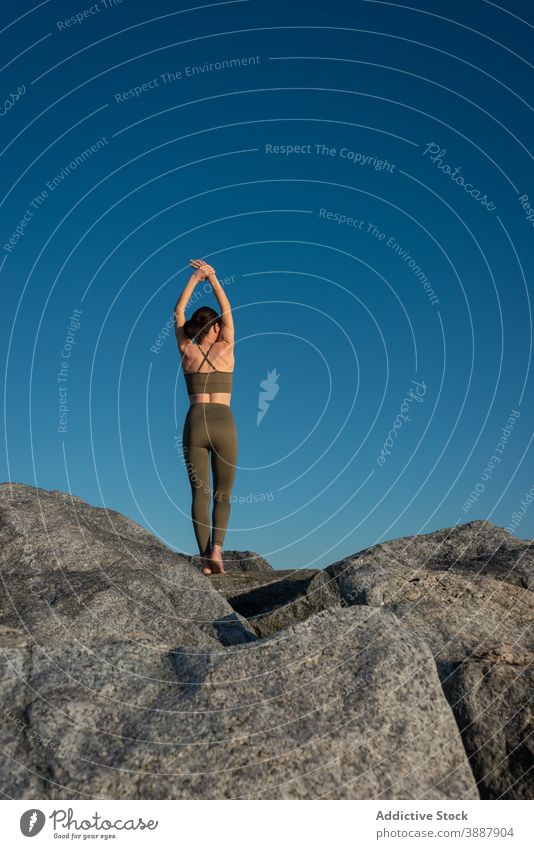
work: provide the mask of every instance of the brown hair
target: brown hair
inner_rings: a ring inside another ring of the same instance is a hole
[[[183,324],[183,331],[188,338],[201,342],[204,337],[215,323],[222,321],[218,313],[210,307],[204,306],[196,310],[188,320]]]

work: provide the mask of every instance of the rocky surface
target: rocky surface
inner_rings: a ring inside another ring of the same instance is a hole
[[[241,642],[255,637],[248,623],[241,621],[231,607],[201,574],[194,570],[186,558],[171,551],[146,530],[117,512],[91,506],[79,498],[60,492],[52,492],[16,484],[1,484],[0,489],[0,529],[2,544],[2,591],[0,595],[0,624],[25,630],[36,640],[48,639],[87,642],[105,635],[121,637],[142,633],[154,638],[197,645]]]
[[[205,578],[195,566],[195,558],[173,553],[144,529],[115,512],[93,507],[64,493],[6,484],[0,486],[0,537],[3,545],[2,588],[0,594],[1,790],[13,798],[446,798],[532,798],[528,703],[532,693],[532,640],[531,547],[496,527],[476,522],[423,536],[391,541],[346,558],[325,570],[277,571],[253,552],[227,552],[235,567],[227,575]]]
[[[442,686],[456,717],[473,772],[477,778],[481,797],[496,799],[532,799],[534,794],[533,774],[534,756],[534,739],[532,733],[532,697],[534,690],[534,670],[532,657],[509,652],[505,643],[492,652],[486,652],[461,663],[451,665],[449,669],[441,668]]]
[[[534,589],[534,543],[520,540],[504,529],[483,521],[474,521],[466,524],[439,530],[426,534],[400,538],[373,546],[328,567],[328,571],[333,577],[345,574],[350,566],[360,570],[367,566],[389,568],[392,564],[403,570],[447,572],[470,578],[475,576],[495,578],[518,587]]]
[[[392,615],[366,607],[319,613],[297,626],[269,639],[225,649],[183,647],[172,649],[155,641],[119,641],[110,637],[87,646],[60,644],[31,645],[24,634],[11,634],[11,647],[3,652],[3,690],[9,694],[2,733],[4,791],[18,798],[269,798],[297,799],[400,798],[454,799],[479,797],[451,711],[441,689],[432,656],[423,642],[413,639]]]
[[[311,603],[327,607],[358,605],[377,607],[391,611],[411,633],[423,639],[432,651],[444,690],[455,714],[474,773],[485,798],[534,798],[534,771],[524,765],[533,763],[532,714],[526,696],[529,690],[532,698],[532,675],[534,656],[534,596],[526,587],[532,586],[532,543],[519,541],[505,530],[479,521],[422,536],[403,538],[375,546],[334,564],[311,581],[307,592]]]
[[[320,603],[314,604],[312,599],[306,595],[312,579],[318,574],[318,570],[277,570],[263,575],[230,573],[229,575],[213,575],[211,582],[229,602],[234,610],[246,619],[259,637],[272,635],[286,626],[305,620],[313,613],[323,609],[324,605]]]

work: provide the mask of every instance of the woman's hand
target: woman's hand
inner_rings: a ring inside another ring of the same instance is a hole
[[[204,280],[206,276],[203,270],[204,265],[203,261],[191,259],[189,263],[194,269],[193,278],[198,282]]]
[[[206,279],[211,279],[212,276],[215,276],[215,271],[213,267],[202,260],[194,260],[190,260],[190,264],[195,270],[194,274],[198,279],[200,281]]]

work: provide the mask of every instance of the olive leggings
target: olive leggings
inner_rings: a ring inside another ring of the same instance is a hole
[[[200,554],[204,554],[210,547],[210,497],[212,493],[209,474],[210,452],[213,481],[213,505],[211,527],[211,545],[223,545],[230,514],[230,496],[235,476],[237,457],[237,431],[232,411],[229,405],[214,402],[193,404],[189,409],[184,424],[182,441],[185,461],[192,492],[192,518],[195,535]]]

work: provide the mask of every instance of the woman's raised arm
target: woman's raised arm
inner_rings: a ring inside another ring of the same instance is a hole
[[[174,312],[175,332],[178,346],[181,350],[190,341],[186,336],[183,329],[186,320],[185,315],[185,309],[189,301],[196,286],[201,280],[205,279],[205,274],[195,267],[195,269],[174,307]]]
[[[214,293],[219,305],[221,314],[221,328],[218,340],[230,344],[234,344],[234,325],[231,306],[228,298],[216,275],[214,268],[210,265],[199,260],[194,260],[190,263],[207,278],[211,285]]]

